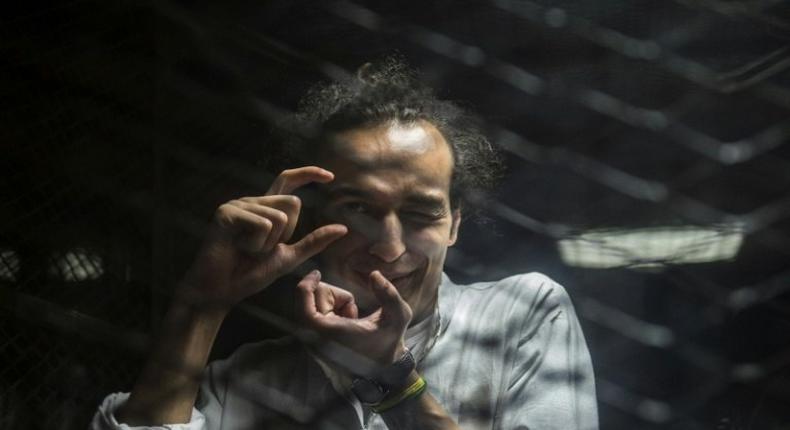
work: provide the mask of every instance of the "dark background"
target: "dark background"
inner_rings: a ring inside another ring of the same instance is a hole
[[[189,262],[214,207],[233,197],[262,193],[275,173],[269,163],[275,130],[312,82],[345,77],[365,62],[397,51],[407,58],[442,97],[461,102],[481,114],[493,143],[502,148],[509,170],[493,200],[484,206],[488,223],[464,222],[460,242],[448,258],[447,273],[457,281],[487,280],[527,271],[543,271],[565,285],[575,302],[595,364],[602,429],[786,429],[790,422],[790,337],[790,144],[790,5],[784,1],[677,0],[673,1],[501,1],[486,2],[446,1],[370,3],[285,1],[213,2],[94,2],[28,3],[5,7],[0,21],[1,77],[0,347],[0,429],[83,429],[103,396],[112,391],[128,391],[175,282]],[[735,259],[707,263],[590,269],[569,266],[559,257],[557,241],[588,229],[727,224],[743,225],[745,239]],[[214,356],[226,355],[238,342],[279,333],[242,311],[227,324]],[[278,313],[285,304],[270,301],[267,308]]]

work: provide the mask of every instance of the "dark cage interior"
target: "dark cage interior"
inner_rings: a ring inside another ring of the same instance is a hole
[[[347,77],[360,64],[398,51],[443,98],[459,101],[479,113],[492,142],[503,152],[508,170],[496,194],[482,207],[486,222],[465,221],[459,244],[450,250],[446,271],[456,281],[487,280],[527,271],[545,272],[567,287],[577,309],[594,360],[601,429],[786,429],[790,422],[790,148],[790,8],[787,1],[671,0],[422,2],[98,2],[80,0],[51,4],[20,2],[6,6],[0,24],[2,54],[0,274],[0,429],[83,429],[107,393],[129,390],[172,290],[191,259],[214,207],[232,197],[260,194],[272,180],[272,130],[280,126],[312,82]],[[262,323],[241,310],[229,320],[213,353],[223,357],[241,342],[279,334],[275,318]],[[274,313],[287,306],[274,300],[259,300]]]

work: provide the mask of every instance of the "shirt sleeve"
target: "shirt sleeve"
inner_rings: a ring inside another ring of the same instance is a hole
[[[196,404],[197,408],[193,407],[189,423],[178,423],[153,426],[132,426],[118,422],[115,416],[116,411],[128,400],[129,393],[114,393],[107,396],[100,405],[91,422],[89,429],[94,430],[220,430],[222,406],[220,396],[224,391],[224,379],[216,377],[216,367],[213,363],[208,368],[201,384],[198,400]]]
[[[537,300],[530,300],[525,309],[519,309],[523,321],[514,354],[500,421],[502,430],[598,430],[598,418],[593,369],[588,349],[569,296],[562,286],[544,276],[543,282],[538,291]]]

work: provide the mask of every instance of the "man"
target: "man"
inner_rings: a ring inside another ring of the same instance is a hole
[[[305,166],[282,171],[265,195],[234,200],[219,207],[201,252],[177,293],[152,356],[131,393],[109,395],[92,421],[95,429],[154,426],[178,429],[384,429],[597,429],[597,415],[592,369],[586,345],[569,299],[562,287],[541,274],[518,275],[498,282],[458,286],[441,273],[447,251],[458,236],[465,189],[489,184],[494,152],[461,110],[420,86],[401,63],[391,60],[361,69],[356,81],[315,89],[302,105],[299,121],[319,126],[317,133],[292,143]],[[243,346],[228,359],[210,365],[201,382],[194,373],[204,368],[217,331],[231,307],[263,289],[314,255],[321,269],[310,272],[296,285],[299,322],[308,330],[301,336]],[[306,209],[294,194],[302,187],[315,187],[322,199]],[[298,224],[312,228],[302,239],[291,241]]]

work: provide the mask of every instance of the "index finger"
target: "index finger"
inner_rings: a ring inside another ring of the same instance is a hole
[[[297,285],[297,291],[299,292],[297,306],[298,311],[301,315],[301,317],[307,320],[313,319],[318,311],[315,299],[315,291],[321,278],[321,272],[314,270],[306,275]]]
[[[392,316],[396,316],[400,319],[405,320],[407,325],[412,317],[412,311],[410,306],[402,297],[392,283],[377,270],[370,273],[369,277],[374,295],[381,305],[382,311]]]
[[[331,181],[335,178],[333,173],[317,166],[307,166],[298,168],[285,170],[277,176],[265,195],[272,195],[291,194],[295,189],[312,182],[326,183]]]

